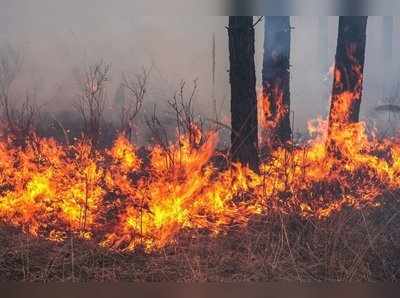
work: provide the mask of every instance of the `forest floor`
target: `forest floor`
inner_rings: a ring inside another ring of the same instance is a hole
[[[281,214],[272,214],[254,217],[245,228],[231,227],[224,235],[214,236],[203,230],[189,230],[181,232],[173,244],[151,253],[145,253],[141,248],[133,252],[115,252],[99,246],[94,242],[75,239],[70,239],[62,243],[56,243],[42,239],[30,237],[14,228],[4,226],[0,227],[0,281],[58,282],[115,281],[146,281],[199,282],[210,281],[219,282],[242,281],[385,281],[393,282],[400,280],[400,196],[393,194],[381,199],[381,207],[356,210],[347,207],[325,220],[305,219],[295,215]]]

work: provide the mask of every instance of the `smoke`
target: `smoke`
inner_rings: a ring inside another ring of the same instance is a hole
[[[230,93],[228,77],[229,66],[228,59],[227,16],[137,16],[137,4],[126,1],[81,1],[75,0],[59,2],[47,0],[33,1],[14,1],[6,0],[0,2],[0,47],[10,44],[24,53],[24,64],[14,90],[16,98],[22,96],[26,91],[35,88],[38,102],[46,109],[53,111],[70,110],[78,92],[77,73],[92,63],[102,60],[112,65],[111,78],[107,92],[109,105],[108,114],[115,114],[114,99],[121,82],[123,73],[132,74],[140,72],[143,66],[152,68],[145,108],[149,113],[154,103],[163,108],[184,79],[189,87],[193,80],[198,79],[198,90],[194,107],[207,118],[213,118],[212,89],[212,35],[216,37],[216,95],[220,119],[225,121],[229,116],[229,101]],[[328,68],[321,75],[321,65],[333,65],[336,44],[338,17],[328,17],[328,41],[326,51],[320,51],[319,17],[292,17],[291,87],[292,109],[295,121],[295,131],[304,131],[308,119],[327,114],[331,81]],[[369,111],[379,103],[383,96],[383,82],[382,17],[369,17],[368,24],[364,92],[361,118],[369,117]],[[256,61],[258,82],[261,77],[263,46],[263,22],[256,25]],[[394,36],[398,35],[399,25],[395,18]],[[393,39],[393,47],[398,49],[400,40]],[[399,61],[395,55],[393,63],[395,72]],[[390,78],[384,78],[394,86],[397,80]]]

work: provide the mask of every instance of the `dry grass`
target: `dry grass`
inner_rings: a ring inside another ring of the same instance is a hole
[[[166,281],[193,282],[216,281],[220,282],[237,281],[274,281],[279,280],[302,281],[398,281],[400,277],[400,206],[397,195],[391,194],[382,199],[382,207],[362,210],[346,209],[324,221],[305,220],[294,215],[277,214],[253,218],[247,228],[230,227],[224,235],[212,236],[205,230],[185,231],[179,234],[176,243],[158,251],[148,254],[139,249],[134,252],[126,253],[113,252],[97,246],[91,242],[74,239],[61,243],[54,243],[41,239],[29,237],[14,229],[5,227],[0,228],[0,281],[25,281],[38,282],[59,281],[63,282],[70,281],[80,282],[89,281]]]

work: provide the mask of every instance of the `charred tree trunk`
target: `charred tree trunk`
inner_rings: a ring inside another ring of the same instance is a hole
[[[255,67],[254,58],[254,46],[255,36],[252,17],[239,17],[231,16],[229,20],[228,34],[229,38],[231,101],[231,117],[232,125],[231,142],[231,154],[232,160],[241,162],[249,166],[253,170],[258,171],[259,160],[258,155],[257,111]]]
[[[291,43],[290,30],[290,17],[286,16],[275,16],[271,17],[265,17],[265,27],[264,50],[262,78],[264,100],[268,101],[267,105],[268,109],[264,112],[266,121],[271,124],[267,132],[270,146],[273,148],[284,145],[291,140],[290,111],[290,74],[289,70],[290,66],[290,47]]]
[[[339,127],[351,123],[359,122],[359,114],[362,95],[363,79],[364,66],[366,42],[366,33],[367,17],[346,17],[339,17],[339,23],[337,45],[335,60],[334,78],[332,92],[329,120],[329,129],[331,133],[333,127]]]
[[[394,94],[392,94],[393,82],[393,44],[392,40],[393,36],[393,16],[384,16],[383,19],[383,30],[382,34],[383,40],[382,39],[383,44],[384,66],[383,73],[384,95],[385,100],[389,98]]]

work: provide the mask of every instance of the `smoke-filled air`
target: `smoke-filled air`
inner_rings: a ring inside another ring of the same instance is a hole
[[[145,17],[132,14],[129,5],[110,1],[95,6],[90,1],[52,1],[1,1],[0,6],[0,243],[0,280],[39,281],[261,281],[282,280],[305,281],[394,281],[400,278],[398,269],[400,162],[400,96],[398,47],[399,21],[397,17],[358,17],[221,16]]]

